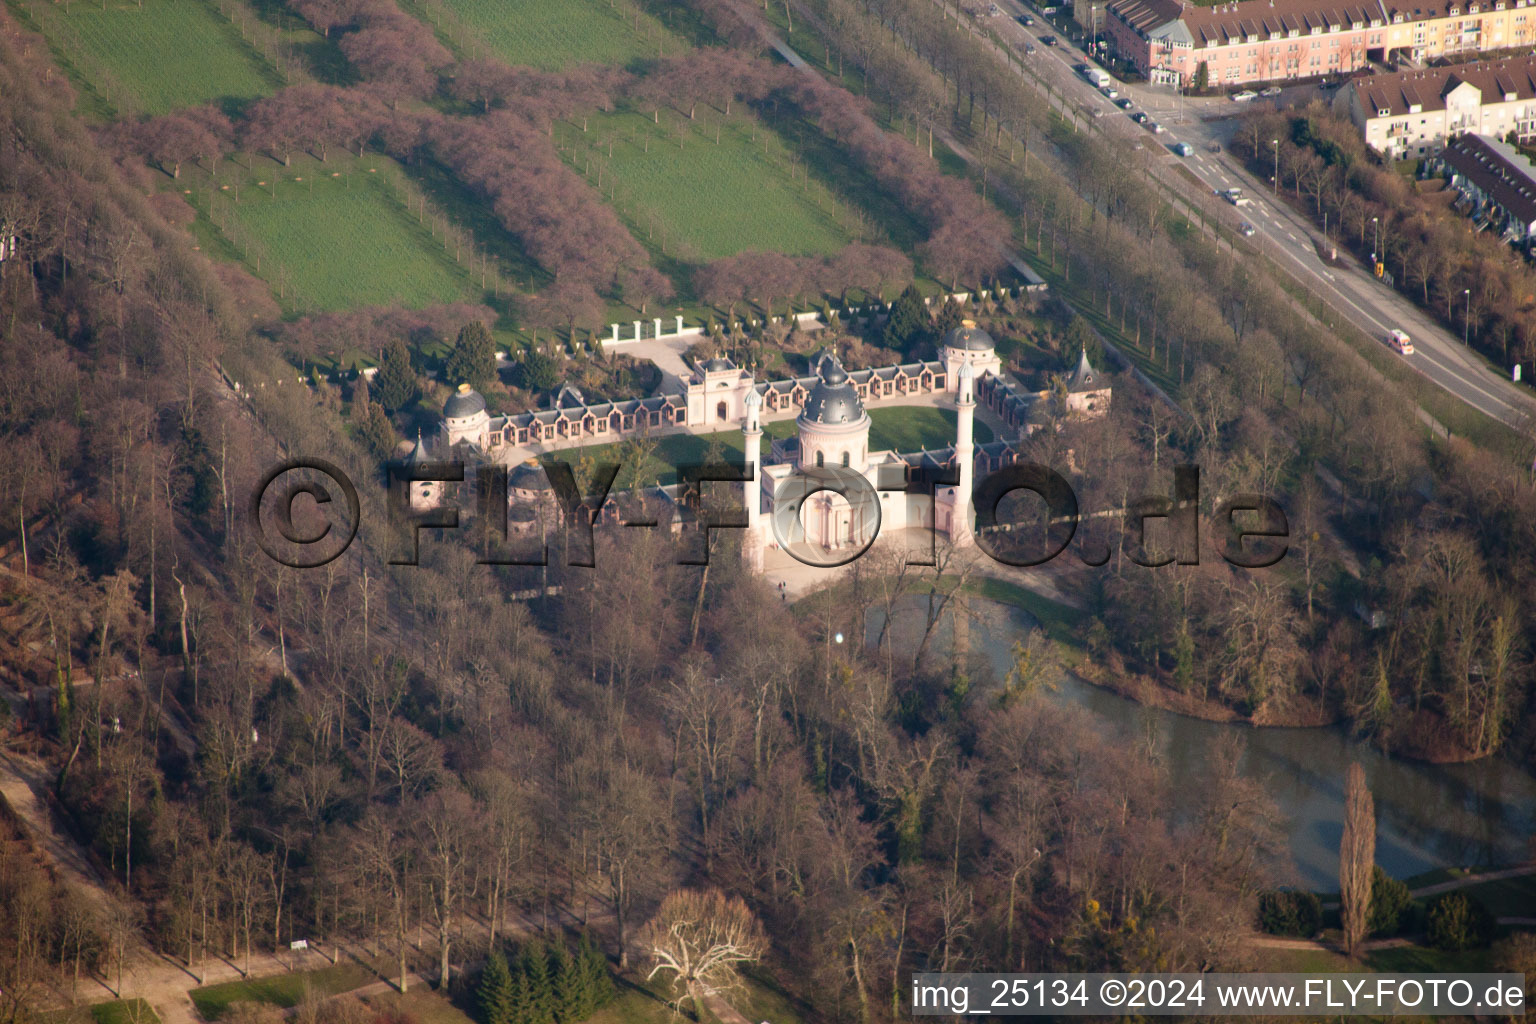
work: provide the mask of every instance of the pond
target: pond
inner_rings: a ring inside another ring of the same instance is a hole
[[[1169,772],[1173,798],[1202,791],[1216,744],[1227,733],[1239,731],[1246,742],[1241,771],[1265,782],[1284,816],[1298,879],[1276,878],[1276,884],[1295,881],[1322,892],[1337,891],[1338,852],[1343,816],[1343,778],[1350,761],[1363,763],[1377,809],[1376,861],[1389,873],[1401,879],[1439,867],[1483,867],[1524,861],[1536,821],[1536,777],[1505,758],[1490,758],[1462,765],[1433,765],[1391,758],[1339,727],[1291,729],[1208,722],[1150,708],[1066,674],[1050,698],[1079,705],[1103,721],[1106,732],[1139,738],[1150,736]],[[998,681],[1007,674],[1013,642],[1035,624],[1024,611],[994,602],[971,599],[970,648],[987,654]],[[914,599],[897,613],[898,627],[909,614],[917,629],[901,631],[908,637],[921,630],[923,599]],[[929,646],[937,652],[951,649],[951,632],[946,621]],[[871,612],[871,637],[878,629],[879,613]]]

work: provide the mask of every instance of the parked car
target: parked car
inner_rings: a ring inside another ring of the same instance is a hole
[[[1024,49],[1025,55],[1034,54],[1037,52],[1037,47],[1031,44],[1026,44]]]
[[[1034,25],[1034,19],[1030,16],[1026,14],[1018,17],[1019,22],[1026,27],[1030,27]]]
[[[1104,115],[1104,111],[1098,108],[1092,109],[1092,116],[1095,118],[1102,118]]]
[[[1256,229],[1252,224],[1245,221],[1240,224],[1239,230],[1244,237],[1252,237],[1255,233]]]
[[[1178,142],[1173,144],[1169,147],[1172,152],[1181,157],[1187,157],[1193,154],[1194,150],[1188,143]]]
[[[1160,123],[1153,121],[1146,122],[1146,128],[1155,134],[1163,134],[1166,130]],[[1188,154],[1180,154],[1184,156]]]
[[[1130,114],[1131,119],[1136,123],[1145,125],[1150,121],[1149,116],[1144,112],[1138,112],[1140,111]]]
[[[1270,86],[1260,91],[1259,96],[1266,98],[1271,98],[1280,96],[1283,90],[1278,86]]]
[[[1231,100],[1235,102],[1249,102],[1258,97],[1258,93],[1251,90],[1243,90],[1231,95]]]
[[[1055,46],[1057,41],[1055,36],[1046,35],[1040,37],[1039,42],[1045,46]]]
[[[1389,333],[1387,339],[1388,344],[1397,352],[1402,355],[1411,355],[1415,352],[1410,338],[1405,332],[1399,329],[1392,329]]]
[[[1219,154],[1222,150],[1221,146],[1219,142],[1212,142],[1207,147],[1208,151],[1214,154]]]
[[[1122,97],[1114,101],[1117,106],[1124,110],[1130,110],[1133,106],[1133,101],[1127,97]]]

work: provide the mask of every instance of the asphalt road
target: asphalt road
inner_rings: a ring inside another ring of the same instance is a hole
[[[1232,228],[1246,221],[1255,228],[1251,241],[1345,314],[1354,325],[1383,342],[1391,328],[1403,329],[1414,341],[1415,353],[1400,357],[1416,370],[1475,409],[1529,434],[1536,423],[1536,398],[1490,366],[1401,295],[1375,279],[1347,253],[1339,265],[1329,265],[1319,252],[1320,231],[1273,192],[1271,183],[1251,177],[1227,152],[1242,107],[1223,97],[1183,99],[1151,86],[1114,83],[1116,89],[1135,103],[1131,111],[1123,110],[1072,69],[1087,57],[1020,0],[996,0],[1005,13],[987,20],[1015,48],[1015,58],[1033,74],[1049,81],[1056,92],[1056,105],[1110,138],[1121,139],[1148,152],[1162,180],[1191,198],[1199,188],[1172,169],[1180,161],[1212,191],[1240,187],[1251,202],[1230,212]],[[1307,101],[1320,95],[1316,85],[1288,87],[1277,100],[1256,100],[1287,105]],[[1129,118],[1132,111],[1145,111],[1166,130],[1156,135]],[[1180,159],[1168,148],[1181,140],[1195,149],[1192,156]],[[1041,35],[1056,35],[1057,46],[1040,45]],[[1027,28],[1016,19],[1026,13],[1036,22]],[[1209,152],[1212,142],[1221,145],[1221,154]]]

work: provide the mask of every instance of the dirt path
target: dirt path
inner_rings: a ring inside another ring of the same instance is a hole
[[[28,831],[30,839],[47,858],[61,880],[85,892],[100,903],[98,909],[107,910],[113,902],[104,879],[74,841],[56,823],[48,798],[52,782],[50,770],[39,762],[12,751],[0,751],[0,796]]]

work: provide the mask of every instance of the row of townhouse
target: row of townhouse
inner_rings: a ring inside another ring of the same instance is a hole
[[[1445,175],[1458,194],[1454,208],[1471,218],[1476,229],[1494,231],[1510,244],[1529,251],[1536,238],[1536,166],[1514,147],[1496,138],[1474,134],[1465,134],[1450,140],[1438,156],[1425,162],[1427,173]]]
[[[1237,0],[1212,6],[1197,6],[1185,0],[1108,0],[1105,32],[1119,54],[1154,83],[1188,87],[1201,77],[1213,87],[1351,74],[1373,61],[1386,62],[1400,56],[1420,61],[1461,53],[1528,47],[1536,43],[1536,0],[1272,0]]]
[[[1371,148],[1389,159],[1421,158],[1438,154],[1448,139],[1469,133],[1504,138],[1512,133],[1522,141],[1536,136],[1536,57],[1528,56],[1358,78],[1339,91],[1333,103],[1337,112],[1350,118]]]

